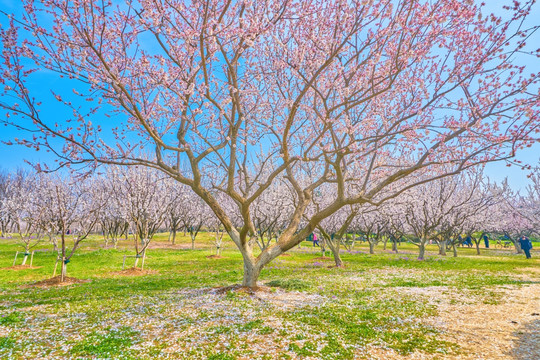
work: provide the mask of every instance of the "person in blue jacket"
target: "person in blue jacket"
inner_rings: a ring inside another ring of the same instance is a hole
[[[487,235],[485,234],[484,233],[483,239],[485,244],[485,248],[489,248],[489,239]]]
[[[521,249],[525,252],[526,258],[529,259],[531,258],[530,250],[532,249],[532,244],[529,238],[525,236],[522,236],[519,240],[520,245]]]

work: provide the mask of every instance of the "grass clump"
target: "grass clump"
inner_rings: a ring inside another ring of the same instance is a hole
[[[266,284],[267,285],[271,287],[278,287],[291,291],[298,291],[305,290],[309,289],[310,285],[306,282],[302,280],[292,278],[294,279],[280,279],[271,281]]]
[[[22,313],[20,312],[15,311],[6,315],[7,314],[2,314],[0,317],[0,325],[8,326],[11,325],[19,323],[23,321],[24,321],[24,317]]]
[[[3,336],[5,337],[0,337],[0,350],[3,349],[10,349],[15,347],[16,341],[8,336]]]
[[[71,347],[70,354],[78,356],[94,356],[98,357],[109,358],[126,352],[126,350],[134,344],[134,339],[137,334],[137,332],[128,327],[124,327],[117,330],[111,330],[103,334],[93,332],[88,335],[81,341]]]

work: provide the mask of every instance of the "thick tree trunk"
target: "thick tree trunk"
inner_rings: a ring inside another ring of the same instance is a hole
[[[425,243],[423,240],[419,245],[419,251],[418,260],[424,260],[425,252]]]
[[[457,248],[456,244],[454,244],[452,245],[453,251],[453,256],[456,257],[458,256],[457,249]]]
[[[444,256],[446,256],[446,246],[447,242],[446,240],[439,242],[439,255]]]
[[[244,261],[244,272],[242,286],[251,287],[255,287],[257,286],[257,282],[260,275],[261,269],[262,268],[256,265],[256,264],[249,261]]]
[[[172,238],[172,244],[175,245],[176,236],[177,232],[176,228],[173,229]]]
[[[370,254],[374,254],[374,248],[375,244],[373,242],[369,241],[368,240],[369,246],[369,252]]]
[[[398,253],[397,242],[398,241],[392,240],[392,251],[396,253]]]

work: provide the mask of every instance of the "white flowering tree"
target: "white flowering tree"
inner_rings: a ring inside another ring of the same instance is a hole
[[[44,217],[45,211],[49,204],[44,201],[41,192],[42,182],[38,175],[19,173],[12,176],[6,187],[6,196],[3,200],[2,208],[12,225],[13,230],[17,234],[16,239],[22,246],[24,250],[22,265],[26,265],[31,249],[38,245],[43,239],[44,223]]]
[[[169,208],[170,204],[167,200],[167,193],[163,175],[149,168],[140,166],[142,167],[109,167],[107,173],[107,179],[110,183],[110,186],[116,195],[115,199],[117,208],[125,221],[129,222],[131,230],[134,234],[135,262],[134,267],[137,267],[141,258],[143,259],[141,265],[143,267],[147,249],[153,237],[164,222],[169,212]]]
[[[103,194],[98,191],[93,179],[74,178],[53,176],[41,176],[40,181],[40,195],[47,204],[45,215],[48,220],[49,224],[53,224],[58,233],[60,241],[57,262],[61,263],[60,282],[65,282],[67,275],[67,265],[72,259],[81,242],[91,234],[99,220],[100,212],[103,205]]]

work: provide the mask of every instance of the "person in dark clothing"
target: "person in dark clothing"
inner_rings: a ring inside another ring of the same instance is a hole
[[[485,244],[485,248],[489,248],[489,239],[487,235],[484,235],[483,238]]]
[[[522,236],[519,240],[520,245],[521,249],[525,252],[526,258],[529,259],[531,258],[530,250],[532,249],[532,244],[529,238],[525,236]]]

